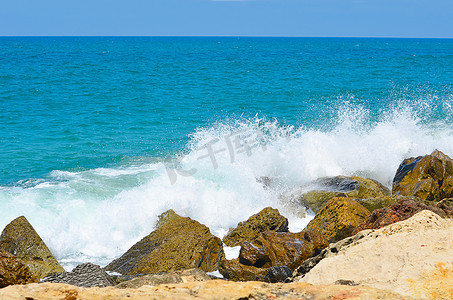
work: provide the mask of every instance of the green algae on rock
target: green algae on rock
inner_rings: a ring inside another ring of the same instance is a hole
[[[310,221],[306,229],[312,229],[317,230],[323,234],[329,242],[336,242],[351,235],[354,230],[370,213],[370,211],[352,199],[343,197],[335,197],[327,202],[325,206],[320,210],[313,220]]]
[[[278,209],[274,209],[270,207],[266,207],[258,213],[252,216],[247,220],[238,224],[238,226],[227,233],[227,235],[223,238],[223,242],[230,247],[238,246],[241,242],[246,241],[251,241],[258,237],[262,232],[267,231],[284,232],[288,232],[288,219],[279,213]]]
[[[119,258],[115,260],[105,267],[106,270],[120,273],[124,275],[147,274],[197,268],[207,272],[216,270],[221,260],[224,256],[222,241],[218,238],[211,234],[209,228],[198,222],[187,217],[183,217],[176,215],[134,245],[124,254]]]
[[[40,279],[52,274],[63,272],[64,270],[52,254],[46,245],[25,217],[22,216],[15,219],[5,227],[0,237],[0,249],[9,252],[22,260],[26,264],[37,279]]]

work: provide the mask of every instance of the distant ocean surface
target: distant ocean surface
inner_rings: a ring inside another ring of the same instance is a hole
[[[290,230],[302,230],[311,216],[300,218],[293,203],[286,203],[278,196],[322,176],[356,175],[375,179],[390,187],[395,171],[403,158],[431,153],[436,148],[453,157],[453,39],[287,38],[181,37],[0,37],[0,230],[14,218],[24,214],[64,267],[70,269],[78,263],[90,261],[104,266],[153,230],[158,215],[171,208],[210,227],[212,232],[221,237],[231,227],[267,206],[276,207],[290,219]],[[275,184],[267,189],[256,179],[264,176],[271,178]]]

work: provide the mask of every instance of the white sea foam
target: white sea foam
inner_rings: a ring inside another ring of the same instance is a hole
[[[285,127],[274,121],[266,121],[258,119],[221,123],[194,132],[180,163],[181,170],[197,170],[192,176],[184,176],[167,168],[163,162],[116,168],[102,168],[77,172],[53,171],[46,181],[38,181],[36,185],[21,185],[0,188],[0,225],[1,229],[16,216],[25,215],[65,267],[69,270],[78,263],[89,261],[103,265],[122,254],[132,245],[153,230],[158,215],[171,208],[179,214],[193,218],[210,227],[212,232],[221,237],[231,228],[268,205],[277,208],[289,219],[291,231],[299,231],[305,227],[312,215],[302,218],[303,209],[292,203],[286,203],[278,198],[281,193],[323,176],[356,175],[376,179],[389,187],[400,162],[406,157],[427,154],[437,148],[453,156],[453,128],[444,122],[426,124],[409,108],[397,108],[388,112],[383,112],[380,120],[371,121],[368,111],[361,108],[350,109],[346,107],[340,110],[337,123],[328,130]],[[236,147],[234,139],[239,132],[248,136],[249,143],[259,142],[249,155]],[[204,145],[218,139],[212,146],[213,151],[225,149],[214,156],[218,167],[214,168],[210,157],[201,158],[208,153]],[[272,179],[268,188],[256,179],[264,176]],[[168,173],[176,176],[172,185]],[[233,158],[228,146],[235,151]],[[226,135],[230,138],[231,144],[227,144]]]

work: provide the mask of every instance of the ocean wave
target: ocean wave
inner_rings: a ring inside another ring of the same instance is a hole
[[[2,228],[15,217],[25,215],[57,257],[68,269],[78,262],[89,260],[103,265],[120,255],[136,242],[153,230],[158,214],[172,208],[179,214],[190,217],[210,227],[213,233],[221,237],[232,227],[267,206],[277,207],[289,219],[291,231],[298,231],[303,229],[312,216],[301,217],[302,208],[292,203],[283,203],[279,195],[320,177],[340,175],[355,175],[375,179],[390,187],[397,167],[404,158],[429,153],[436,148],[449,155],[453,155],[453,127],[446,119],[438,118],[435,122],[426,120],[426,114],[430,107],[400,103],[387,110],[382,110],[376,119],[366,108],[345,101],[336,111],[329,127],[316,129],[281,125],[278,121],[258,117],[247,119],[238,119],[219,122],[208,127],[198,129],[190,135],[190,141],[183,152],[160,161],[112,168],[102,168],[80,171],[55,170],[45,179],[34,180],[0,188],[0,224]],[[263,185],[263,177],[273,181],[270,186]]]

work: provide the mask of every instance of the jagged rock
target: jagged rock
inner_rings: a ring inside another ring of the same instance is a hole
[[[48,248],[25,217],[21,216],[14,220],[5,227],[0,237],[0,249],[9,252],[22,260],[26,264],[37,279],[43,278],[51,274],[63,272],[64,270],[53,256]]]
[[[311,187],[315,189],[305,193],[300,196],[299,201],[305,206],[316,212],[317,212],[331,199],[335,197],[344,197],[361,199],[366,198],[384,197],[385,196],[390,195],[390,190],[375,180],[354,176],[350,177],[340,176],[335,177],[330,177],[320,178],[308,185],[307,189]]]
[[[268,231],[263,233],[252,242],[245,242],[241,243],[241,248],[239,256],[239,262],[244,265],[253,266],[259,268],[267,268],[275,266],[286,266],[292,270],[298,267],[303,261],[322,249],[328,246],[328,242],[321,233],[315,230],[308,230],[297,233],[286,233],[272,232]]]
[[[453,219],[442,219],[439,215],[427,210],[423,210],[407,220],[401,221],[370,232],[360,239],[353,243],[340,249],[337,254],[323,259],[298,281],[314,284],[332,284],[339,280],[349,280],[361,285],[394,291],[406,297],[413,297],[417,299],[451,299],[453,288]]]
[[[101,288],[82,288],[64,284],[47,283],[10,286],[0,290],[0,298],[13,299],[44,299],[48,300],[77,299],[103,300],[108,299],[148,299],[152,300],[181,299],[280,299],[352,299],[356,300],[385,299],[400,300],[407,299],[393,292],[362,286],[330,285],[315,286],[305,283],[277,283],[273,284],[253,281],[245,282],[236,282],[221,280],[211,280],[203,282],[196,282],[173,284],[165,284],[157,286],[143,286],[137,289],[119,289],[111,287]]]
[[[309,258],[302,263],[293,273],[293,277],[299,277],[304,275],[307,273],[323,259],[329,257],[336,255],[340,250],[347,246],[351,245],[355,243],[359,240],[368,235],[373,230],[364,230],[353,236],[348,237],[335,243],[330,244],[330,245],[322,250],[319,254]]]
[[[239,263],[239,259],[229,260],[223,259],[219,266],[219,271],[224,277],[226,279],[233,281],[252,281],[257,280],[261,277],[264,277],[267,271],[267,268],[259,268],[252,266],[244,265]]]
[[[138,288],[145,285],[151,286],[155,286],[161,284],[184,283],[189,282],[206,281],[211,279],[204,271],[197,269],[191,269],[189,270],[178,271],[171,273],[157,274],[153,274],[141,276],[135,278],[121,283],[116,286],[118,288]]]
[[[453,198],[447,198],[440,201],[435,204],[435,207],[439,208],[445,213],[446,217],[451,218],[453,218]]]
[[[270,267],[267,271],[263,281],[273,283],[280,282],[284,282],[290,278],[292,277],[292,271],[286,266],[277,266],[275,267]]]
[[[433,206],[428,206],[420,202],[410,199],[405,199],[384,208],[375,210],[354,230],[353,234],[357,233],[362,230],[367,229],[378,229],[391,224],[408,219],[417,213],[423,210],[429,210],[437,214],[442,217],[447,217],[447,213],[446,213],[440,208]],[[446,208],[446,209],[448,213],[448,208]]]
[[[2,288],[11,285],[32,283],[37,281],[36,280],[33,275],[29,268],[25,265],[23,261],[6,251],[0,250],[0,288]]]
[[[251,241],[255,239],[261,233],[265,231],[288,232],[288,222],[287,218],[281,215],[278,210],[268,207],[262,210],[258,213],[252,216],[246,221],[239,223],[237,227],[233,229],[223,238],[223,242],[230,247],[238,246],[242,241]]]
[[[392,190],[395,195],[416,196],[424,200],[435,201],[439,201],[445,198],[453,197],[453,159],[438,150],[436,150],[429,155],[408,158],[401,163],[394,177]]]
[[[310,221],[306,228],[317,230],[323,234],[329,242],[333,243],[350,236],[354,230],[370,213],[367,209],[352,199],[341,197],[337,197],[328,201],[324,207],[319,212],[314,219]]]
[[[156,228],[158,228],[165,224],[181,217],[175,213],[174,210],[171,209],[167,211],[158,216],[158,219],[156,223]]]
[[[218,238],[212,235],[208,227],[188,218],[178,216],[165,222],[153,232],[134,245],[124,254],[119,258],[115,260],[105,267],[106,270],[120,273],[124,275],[149,274],[179,270],[197,268],[208,272],[216,270],[221,260],[224,256],[222,241]]]
[[[111,286],[115,285],[115,281],[99,266],[91,263],[85,263],[77,266],[70,272],[64,272],[57,274],[45,278],[40,282],[64,283],[68,284],[81,287],[102,287]]]

